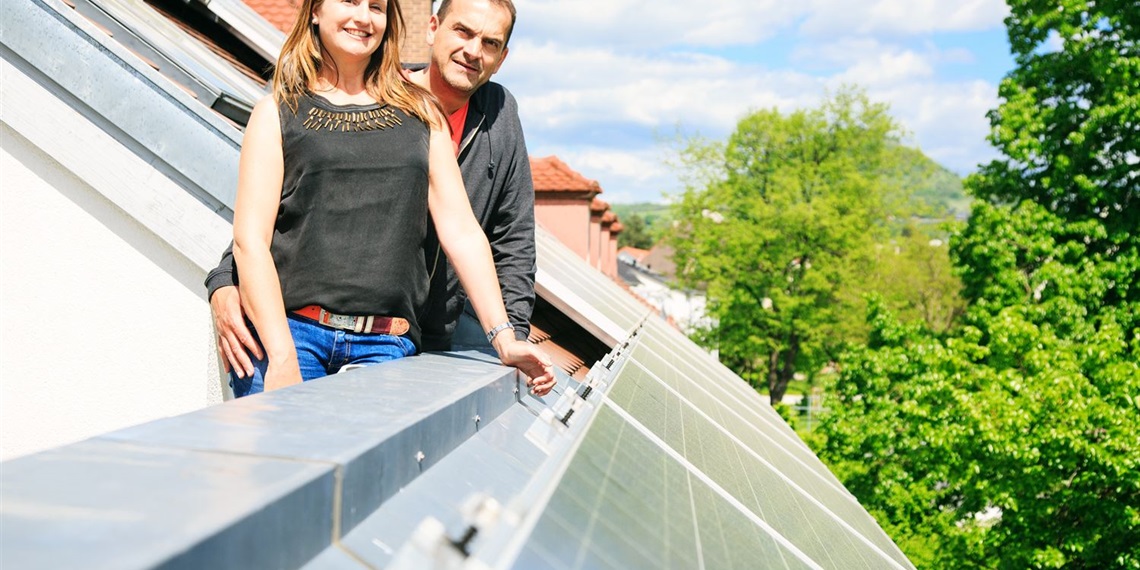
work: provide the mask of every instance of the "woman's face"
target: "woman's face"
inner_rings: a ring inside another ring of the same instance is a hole
[[[317,27],[322,48],[336,61],[368,60],[381,44],[386,29],[388,0],[325,0],[312,12],[312,19]]]

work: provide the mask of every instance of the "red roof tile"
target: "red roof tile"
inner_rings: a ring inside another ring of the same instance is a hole
[[[650,250],[641,249],[630,246],[626,246],[618,249],[618,255],[625,254],[638,261],[648,254]]]
[[[602,215],[601,223],[606,224],[612,224],[617,222],[618,218],[616,214],[611,210],[607,210],[603,216]]]
[[[586,178],[569,167],[555,156],[542,158],[530,157],[532,177],[536,192],[591,192],[595,194],[603,192],[597,181]]]
[[[594,198],[591,202],[590,207],[590,211],[596,213],[601,213],[607,211],[610,207],[608,203],[598,198]]]
[[[243,0],[246,4],[274,26],[283,32],[288,33],[293,25],[298,7],[299,1],[293,0]]]

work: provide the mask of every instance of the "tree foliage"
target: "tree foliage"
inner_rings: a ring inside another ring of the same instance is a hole
[[[678,205],[674,218],[685,221],[672,240],[681,283],[691,287],[706,285],[709,311],[719,324],[702,339],[719,347],[721,358],[748,378],[763,370],[772,401],[778,402],[796,371],[810,372],[840,354],[848,327],[861,327],[852,287],[869,268],[871,245],[884,229],[878,222],[886,218],[882,177],[890,171],[898,130],[884,105],[870,102],[860,91],[840,90],[818,108],[783,114],[774,109],[758,111],[743,119],[724,147],[695,143],[681,154],[698,168],[691,171],[698,185],[687,190]]]
[[[624,247],[628,246],[647,250],[652,248],[656,240],[648,226],[645,218],[638,214],[634,213],[622,217],[623,225],[623,231],[618,234],[618,247]]]
[[[1140,232],[1140,91],[1139,12],[1131,1],[1013,0],[1007,24],[1018,66],[1000,86],[1001,105],[991,113],[991,141],[1003,154],[966,182],[976,200],[967,226],[952,238],[952,258],[961,278],[967,307],[961,326],[940,334],[918,324],[901,324],[878,306],[871,311],[871,342],[844,355],[832,415],[824,421],[816,444],[820,453],[919,566],[1011,568],[1140,568]]]

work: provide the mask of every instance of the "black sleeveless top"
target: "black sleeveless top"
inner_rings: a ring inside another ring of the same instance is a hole
[[[317,95],[300,96],[296,113],[279,103],[283,147],[284,175],[281,201],[270,248],[279,274],[286,311],[316,304],[339,314],[401,316],[410,322],[409,338],[419,347],[421,330],[416,316],[427,301],[428,275],[423,246],[428,218],[428,148],[430,132],[426,124],[398,109],[379,105],[335,105]]]

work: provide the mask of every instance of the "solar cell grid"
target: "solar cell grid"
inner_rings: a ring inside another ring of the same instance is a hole
[[[673,381],[665,383],[675,389],[687,402],[711,417],[718,424],[751,449],[771,461],[778,462],[791,475],[802,476],[807,480],[815,480],[828,487],[841,498],[849,502],[855,501],[841,484],[814,455],[801,444],[792,444],[778,434],[766,423],[747,420],[732,407],[725,405],[701,389],[698,382],[676,375],[670,375]]]
[[[702,410],[723,410],[725,414],[734,415],[741,418],[748,431],[761,430],[775,441],[778,446],[818,472],[820,476],[831,480],[838,485],[833,476],[793,432],[789,437],[787,425],[777,416],[773,418],[757,410],[773,412],[766,403],[750,404],[733,399],[712,382],[706,382],[707,377],[685,375],[670,361],[640,345],[633,352],[632,360],[643,366],[652,374]]]
[[[757,435],[752,443],[759,449],[754,449],[737,438],[737,432],[728,432],[703,410],[699,411],[673,393],[636,359],[625,365],[615,379],[607,398],[616,405],[623,406],[639,422],[705,473],[764,520],[776,520],[772,525],[808,553],[824,561],[824,567],[843,567],[831,559],[829,549],[839,544],[859,554],[866,567],[874,567],[882,555],[863,542],[865,538],[887,553],[893,553],[895,547],[864,510],[844,491],[791,457],[787,451],[748,426],[740,426]],[[795,511],[798,525],[784,526],[788,517],[781,514],[789,510]],[[712,413],[725,417],[716,401],[708,400],[705,405]],[[666,425],[674,428],[672,434],[666,434]],[[683,439],[677,440],[678,431],[684,433]]]
[[[691,479],[693,499],[696,506],[697,522],[704,565],[707,569],[732,568],[776,568],[799,569],[813,568],[808,563],[786,551],[769,535],[749,520],[737,509],[722,499],[700,480]]]
[[[579,568],[607,567],[612,568],[697,568],[695,533],[684,470],[612,412],[600,410],[583,443],[567,470],[515,566],[523,569],[541,561],[552,567]]]

